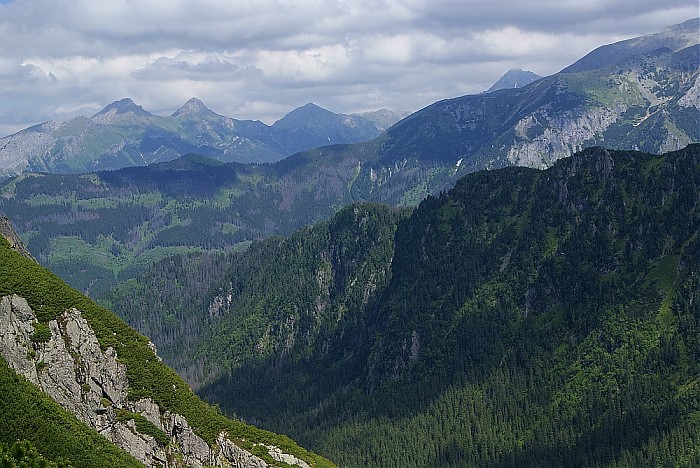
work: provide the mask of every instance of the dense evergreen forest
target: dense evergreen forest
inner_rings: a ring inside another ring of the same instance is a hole
[[[171,258],[104,298],[137,327],[142,326],[204,396],[231,413],[290,436],[344,466],[698,466],[700,458],[700,145],[691,145],[681,151],[660,155],[590,148],[543,171],[514,167],[466,175],[452,190],[427,199],[410,214],[375,205],[354,205],[327,222],[289,236],[255,243],[244,253]]]
[[[296,353],[301,348],[305,357],[312,348],[330,349],[340,334],[351,339],[366,320],[367,305],[374,292],[386,288],[393,250],[393,239],[398,221],[410,212],[376,204],[359,204],[343,209],[329,221],[299,230],[288,238],[274,237],[254,243],[244,252],[190,254],[171,257],[160,262],[145,275],[126,282],[102,297],[102,302],[148,336],[158,336],[159,354],[195,387],[200,386],[212,376],[247,359],[252,348],[258,350],[255,354],[273,359],[280,354]],[[242,321],[229,320],[232,314],[238,315]]]

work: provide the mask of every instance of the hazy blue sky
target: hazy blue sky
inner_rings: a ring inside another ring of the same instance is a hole
[[[241,119],[258,119],[271,123],[294,108],[311,101],[332,111],[347,113],[384,108],[414,111],[437,100],[484,91],[509,68],[524,68],[544,76],[558,71],[600,45],[653,32],[698,16],[698,0],[344,0],[233,0],[0,0],[0,136],[46,120],[62,120],[75,115],[91,115],[111,102],[127,96],[153,113],[170,114],[193,95],[203,100],[215,112]]]

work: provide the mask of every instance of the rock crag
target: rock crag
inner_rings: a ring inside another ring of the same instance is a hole
[[[163,410],[149,398],[132,401],[128,398],[129,385],[126,366],[119,361],[117,351],[110,347],[102,350],[94,332],[80,310],[73,308],[65,311],[47,324],[40,323],[26,300],[16,294],[0,297],[0,353],[17,373],[22,375],[66,409],[147,466],[180,467],[228,466],[263,468],[269,466],[264,460],[236,445],[225,432],[220,433],[213,447],[195,433],[183,415]],[[306,468],[310,465],[272,446],[265,446],[273,459]]]

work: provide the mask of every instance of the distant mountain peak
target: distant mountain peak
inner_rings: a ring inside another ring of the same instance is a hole
[[[273,127],[280,128],[295,127],[306,124],[310,119],[327,118],[333,118],[336,114],[313,103],[308,103],[293,110],[277,121],[273,125]]]
[[[203,101],[195,97],[191,97],[184,105],[174,112],[171,116],[174,117],[186,116],[195,115],[208,115],[215,116],[219,117],[220,116],[211,110],[205,105]]]
[[[542,77],[530,71],[512,68],[507,71],[503,76],[486,91],[487,93],[503,89],[510,89],[519,88],[527,85],[536,80]]]
[[[108,105],[94,116],[106,114],[110,112],[115,111],[120,114],[125,113],[132,112],[136,114],[147,115],[152,115],[147,111],[140,106],[134,103],[134,101],[130,98],[124,98]]]
[[[123,117],[150,117],[152,114],[133,102],[133,100],[129,98],[124,98],[108,105],[102,110],[90,118],[98,123],[105,124],[113,123],[116,120],[123,120]]]
[[[399,121],[408,116],[410,112],[402,110],[388,109],[381,109],[353,114],[375,123],[384,131]]]
[[[288,114],[299,113],[309,113],[328,114],[332,114],[334,113],[316,104],[312,103],[308,103],[304,105],[288,113]]]

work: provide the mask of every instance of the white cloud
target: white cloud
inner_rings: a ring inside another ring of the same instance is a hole
[[[238,118],[260,119],[270,123],[297,106],[312,101],[338,113],[389,107],[413,111],[436,100],[487,89],[508,67],[526,68],[543,75],[556,72],[599,45],[642,34],[697,16],[697,0],[595,0],[533,1],[504,0],[204,0],[17,0],[0,4],[0,131],[6,134],[33,123],[91,113],[117,99],[128,96],[153,113],[170,113],[192,96],[199,97],[216,112]]]

